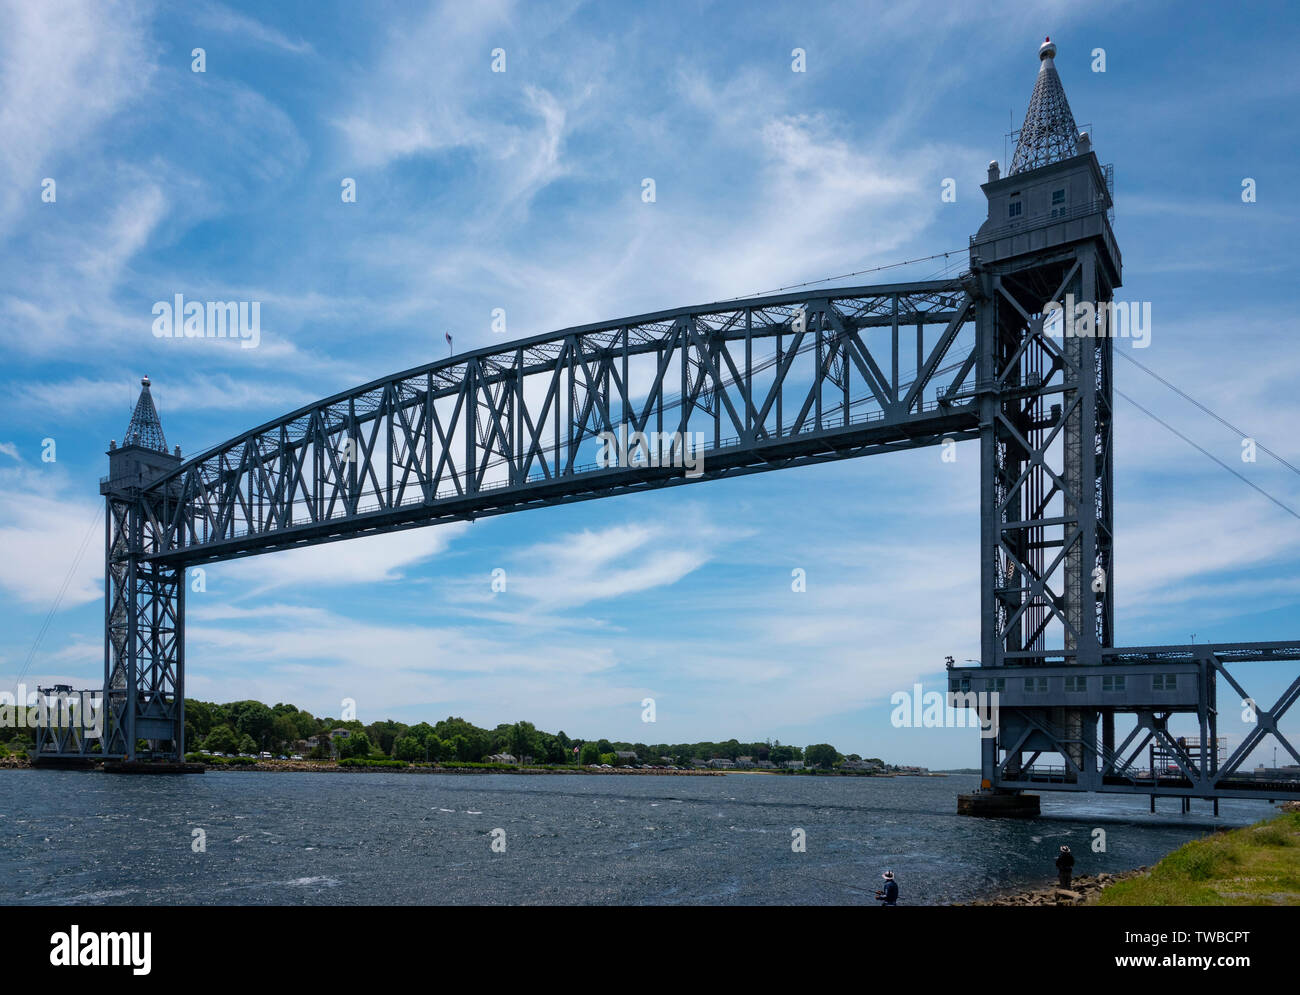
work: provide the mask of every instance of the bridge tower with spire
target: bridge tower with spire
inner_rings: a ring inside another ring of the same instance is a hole
[[[1059,753],[1082,788],[1098,777],[1097,719],[1104,715],[1103,746],[1113,745],[1114,716],[1080,693],[1048,690],[1073,684],[1051,668],[1101,665],[1101,648],[1113,646],[1112,342],[1096,315],[1105,315],[1121,277],[1121,258],[1107,216],[1112,203],[1104,171],[1086,133],[1079,133],[1054,61],[1056,46],[1048,37],[1039,48],[1039,70],[1007,175],[993,161],[984,187],[989,214],[970,244],[970,266],[978,284],[979,369],[981,461],[981,662],[997,688],[1027,680],[1042,688],[1042,707],[1001,707],[996,735],[983,738],[981,773],[987,789],[1018,780],[1024,754]]]
[[[148,512],[150,505],[140,498],[146,489],[182,463],[179,445],[170,453],[150,388],[150,378],[145,377],[122,444],[109,443],[109,475],[100,481],[106,504],[105,595],[105,664],[102,705],[106,722],[101,745],[102,754],[132,761],[139,753],[179,760],[184,754],[184,566],[162,564],[150,556],[157,549],[159,524]],[[142,740],[146,745],[144,752],[136,749]]]

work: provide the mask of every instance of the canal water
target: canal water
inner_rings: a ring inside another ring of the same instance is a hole
[[[1153,862],[1180,844],[1220,827],[1246,824],[1268,816],[1272,807],[1260,802],[1224,802],[1217,821],[1201,801],[1185,816],[1172,799],[1153,817],[1146,799],[1043,794],[1042,817],[1027,821],[973,819],[955,815],[956,794],[976,787],[975,777],[873,779],[796,776],[441,775],[222,772],[199,776],[135,777],[71,771],[0,770],[0,904],[411,904],[452,903],[551,904],[871,904],[883,869],[897,873],[903,905],[958,902],[1049,882],[1060,844],[1069,844],[1077,856],[1076,873],[1122,870]],[[804,831],[806,852],[791,849],[796,829]],[[1093,852],[1097,829],[1104,832],[1105,852]]]

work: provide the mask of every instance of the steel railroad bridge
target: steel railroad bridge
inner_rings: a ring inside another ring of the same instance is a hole
[[[1300,695],[1300,642],[1117,647],[1114,640],[1112,336],[1064,324],[1075,317],[1056,307],[1070,299],[1104,309],[1121,283],[1121,257],[1111,228],[1109,175],[1074,122],[1047,42],[1011,169],[989,166],[987,219],[970,241],[969,270],[957,278],[768,295],[587,325],[453,356],[325,398],[188,459],[169,452],[146,380],[122,446],[112,446],[101,490],[106,500],[105,682],[108,727],[100,740],[74,725],[40,731],[37,761],[94,755],[132,760],[138,756],[179,759],[184,755],[184,571],[197,564],[490,515],[920,447],[978,440],[980,457],[981,665],[949,668],[950,693],[996,695],[997,709],[974,700],[997,734],[981,738],[982,789],[958,807],[981,815],[1037,812],[1035,789],[1134,793],[1193,798],[1268,797],[1300,793],[1300,783],[1253,781],[1241,765],[1269,734],[1300,764],[1277,722]],[[1220,749],[1219,679],[1229,684],[1234,720],[1248,694],[1229,669],[1243,662],[1268,662],[1297,675],[1272,708],[1254,703],[1258,718],[1230,756]],[[1180,713],[1196,716],[1199,738],[1174,737],[1168,721]],[[601,463],[599,439],[626,439],[622,459]],[[1134,729],[1116,744],[1118,715],[1134,716]],[[640,433],[673,439],[668,459]],[[696,446],[701,458],[695,471],[682,464]],[[1144,749],[1161,762],[1142,767]]]

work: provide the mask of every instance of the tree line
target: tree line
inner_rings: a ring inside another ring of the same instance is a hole
[[[450,717],[432,724],[423,722],[412,725],[388,719],[371,723],[315,716],[286,702],[270,706],[252,699],[221,704],[187,699],[185,725],[187,749],[216,753],[296,753],[306,740],[318,739],[312,753],[315,758],[387,758],[409,761],[450,762],[481,762],[492,755],[507,754],[541,764],[626,764],[634,761],[618,754],[634,753],[639,763],[688,765],[696,760],[751,758],[756,762],[769,761],[779,766],[788,761],[803,761],[810,767],[830,768],[845,760],[862,760],[857,754],[841,755],[831,744],[814,744],[803,748],[777,741],[741,742],[735,739],[719,742],[652,744],[569,737],[563,730],[551,734],[526,721],[500,724],[493,729],[481,728],[462,718]],[[332,732],[348,729],[348,736],[331,739]]]

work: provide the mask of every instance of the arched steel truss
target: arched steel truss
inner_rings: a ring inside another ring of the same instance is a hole
[[[375,381],[305,407],[185,461],[141,489],[144,552],[157,563],[199,562],[537,506],[931,444],[946,437],[973,438],[978,427],[972,380],[976,361],[973,304],[960,280],[946,280],[767,297],[669,311],[572,329],[468,353]],[[688,473],[691,451],[665,441],[655,467],[634,433],[656,433],[654,440],[690,434],[700,465]],[[601,466],[602,433],[629,443],[616,465]]]

